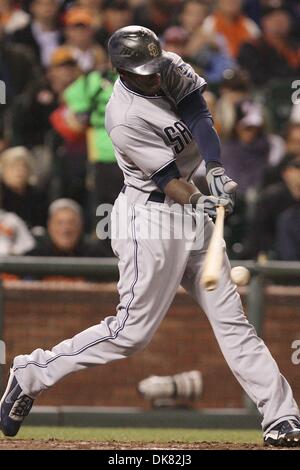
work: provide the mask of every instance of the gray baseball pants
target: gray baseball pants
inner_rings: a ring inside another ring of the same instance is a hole
[[[119,258],[120,280],[118,284],[120,299],[116,315],[107,317],[100,323],[81,332],[70,339],[63,341],[49,350],[37,349],[30,354],[17,356],[13,365],[17,379],[25,393],[34,398],[40,393],[71,373],[85,368],[127,357],[147,346],[169,308],[180,283],[197,302],[207,316],[224,357],[234,375],[263,416],[262,424],[263,428],[276,421],[299,416],[299,411],[288,382],[281,374],[275,361],[264,343],[258,336],[244,314],[239,294],[230,278],[230,265],[225,252],[221,280],[216,290],[207,292],[200,285],[201,269],[213,227],[213,224],[207,215],[202,214],[202,231],[196,245],[191,245],[189,241],[195,239],[195,225],[190,223],[185,237],[169,237],[168,226],[179,231],[182,224],[182,213],[171,207],[171,202],[159,203],[146,203],[148,195],[131,188],[126,194],[120,193],[114,207],[112,217],[114,231],[127,226],[129,236],[122,238],[119,233],[112,242],[113,249]],[[147,225],[160,232],[159,238],[145,236],[142,232]],[[190,220],[196,217],[188,212],[185,219]],[[123,216],[128,209],[128,217]],[[151,224],[147,224],[151,215]]]

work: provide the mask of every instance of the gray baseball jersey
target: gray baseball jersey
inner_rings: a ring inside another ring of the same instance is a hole
[[[116,83],[110,100],[106,109],[106,129],[112,140],[118,163],[124,174],[125,184],[147,191],[154,190],[158,188],[150,178],[174,160],[182,177],[189,181],[203,159],[202,158],[189,130],[176,112],[175,105],[191,92],[206,86],[205,80],[197,75],[189,65],[184,63],[178,55],[171,53],[166,53],[166,61],[161,72],[163,94],[159,96],[144,96],[132,91],[119,79]]]

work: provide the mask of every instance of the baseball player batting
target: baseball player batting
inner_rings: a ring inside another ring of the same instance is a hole
[[[118,285],[120,300],[116,316],[109,316],[100,323],[55,346],[52,350],[37,349],[30,354],[16,356],[13,362],[7,387],[1,401],[1,429],[6,436],[15,436],[37,396],[67,375],[75,371],[127,357],[142,349],[148,344],[164,317],[180,284],[193,297],[205,312],[224,356],[235,377],[258,408],[262,416],[263,440],[266,445],[297,446],[300,439],[299,411],[290,387],[264,343],[246,319],[236,287],[230,279],[230,266],[224,247],[219,282],[214,290],[206,291],[200,282],[204,259],[214,226],[211,217],[215,216],[217,207],[222,205],[227,213],[232,211],[236,184],[226,174],[220,160],[220,144],[202,93],[206,84],[178,55],[162,51],[158,38],[151,30],[137,26],[129,26],[114,32],[109,42],[110,58],[119,75],[106,111],[106,128],[113,143],[118,163],[124,174],[125,185],[114,205],[112,220],[115,234],[126,228],[129,236],[114,236],[112,247],[119,260],[120,279]],[[149,223],[150,216],[152,225],[164,231],[167,223],[176,229],[183,217],[193,222],[187,236],[143,237],[140,229]],[[190,180],[203,158],[205,160],[210,197],[202,195]],[[202,243],[191,247],[186,241],[192,234],[196,219],[201,221],[203,238]],[[129,219],[123,216],[128,209]]]

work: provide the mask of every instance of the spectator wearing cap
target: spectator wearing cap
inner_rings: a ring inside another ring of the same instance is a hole
[[[64,108],[62,112],[63,121],[54,122],[52,115],[51,120],[57,131],[64,139],[65,157],[65,168],[69,168],[69,172],[64,172],[64,178],[68,183],[63,184],[64,194],[72,189],[77,178],[71,177],[75,167],[75,162],[80,160],[75,158],[82,143],[82,135],[85,139],[86,146],[81,155],[85,157],[84,164],[89,163],[90,184],[90,197],[90,203],[93,207],[90,213],[94,215],[99,204],[113,204],[123,185],[123,174],[117,164],[112,144],[105,128],[105,109],[113,90],[113,84],[106,79],[98,70],[81,76],[64,91]],[[82,170],[82,175],[86,173]],[[75,200],[80,200],[77,196]],[[59,113],[58,109],[55,113]]]
[[[73,7],[68,10],[65,16],[65,30],[64,30],[66,41],[66,45],[73,48],[81,70],[86,73],[93,70],[105,70],[108,66],[108,58],[104,49],[96,43],[95,37],[94,20],[89,10],[81,7]]]
[[[265,129],[263,111],[260,105],[250,100],[245,100],[238,104],[236,114],[236,122],[232,132],[231,138],[224,142],[222,146],[222,160],[227,169],[229,175],[239,183],[239,195],[246,194],[249,190],[259,188],[263,182],[265,174],[268,168],[278,165],[283,156],[284,150],[284,142],[282,138],[278,136],[268,134]]]
[[[282,161],[280,165],[280,170],[282,181],[269,186],[262,191],[257,202],[254,219],[251,227],[255,229],[251,231],[246,252],[246,256],[252,256],[264,255],[271,258],[292,259],[299,260],[299,246],[290,245],[291,241],[297,239],[299,244],[299,236],[295,238],[295,232],[299,227],[300,195],[300,156],[296,156],[289,154]],[[291,214],[297,214],[297,220],[293,220]]]
[[[23,10],[19,8],[17,0],[1,0],[0,9],[0,15],[1,21],[4,26],[4,30],[6,34],[13,34],[16,30],[24,27],[28,25],[30,18],[29,14]]]
[[[55,49],[52,54],[48,70],[47,71],[47,77],[51,85],[51,88],[57,97],[59,102],[63,99],[62,95],[65,89],[72,83],[81,75],[83,70],[80,65],[80,61],[75,49],[67,45],[63,45]]]
[[[25,146],[30,149],[35,164],[34,166],[36,186],[41,189],[49,192],[50,199],[60,196],[61,168],[62,153],[60,139],[53,130],[50,117],[62,101],[63,92],[81,73],[73,50],[65,46],[59,46],[52,54],[49,67],[47,67],[45,77],[32,83],[29,89],[15,100],[10,111],[11,146]],[[73,161],[73,166],[76,167]]]
[[[239,259],[244,249],[244,240],[249,230],[253,230],[251,219],[254,209],[255,200],[265,181],[266,174],[277,165],[282,158],[284,153],[284,142],[281,137],[267,133],[265,126],[263,111],[260,105],[248,99],[243,101],[237,105],[235,114],[236,118],[234,126],[230,137],[222,143],[222,161],[227,170],[229,175],[238,182],[238,191],[236,199],[236,206],[234,216],[228,220],[226,228],[226,241],[230,250],[230,256]]]
[[[260,31],[255,22],[243,15],[242,10],[242,0],[218,0],[216,8],[212,15],[207,17],[203,24],[203,31],[208,34],[213,34],[217,33],[222,35],[226,40],[229,53],[234,59],[238,56],[241,45],[245,42],[260,36]]]
[[[63,92],[81,73],[73,50],[65,46],[60,46],[53,51],[50,59],[50,63],[46,70],[45,77],[39,80],[33,81],[30,87],[14,101],[10,111],[11,134],[10,141],[13,146],[23,145],[31,149],[34,153],[37,159],[36,168],[38,175],[38,181],[41,187],[50,170],[49,165],[49,151],[45,146],[49,132],[52,128],[49,119],[52,112],[56,109],[60,102]],[[47,165],[43,158],[47,159]]]
[[[293,77],[298,75],[300,71],[300,45],[298,40],[293,39],[292,34],[292,18],[290,13],[283,1],[279,6],[267,7],[263,10],[263,14],[261,20],[262,36],[252,41],[247,42],[241,47],[238,59],[239,64],[248,71],[251,79],[256,86],[266,85],[270,80]]]
[[[102,26],[97,30],[96,35],[96,39],[99,44],[106,50],[108,41],[111,35],[118,29],[126,26],[132,23],[133,15],[127,0],[104,0],[102,6]]]
[[[29,24],[23,28],[17,30],[10,38],[13,42],[25,45],[30,48],[35,55],[40,64],[45,67],[49,65],[52,52],[62,41],[62,36],[58,24],[58,15],[60,3],[59,0],[31,0],[29,8],[31,16],[31,20]]]
[[[111,251],[107,250],[107,247],[99,241],[93,241],[88,237],[84,235],[84,227],[82,210],[79,204],[72,200],[63,198],[55,201],[49,206],[48,214],[47,235],[39,239],[36,247],[28,252],[27,255],[34,256],[44,256],[49,257],[53,256],[72,257],[96,257],[111,256]]]
[[[4,210],[17,214],[27,225],[30,228],[37,226],[45,226],[46,220],[46,214],[47,200],[45,194],[35,188],[31,182],[31,178],[33,173],[32,168],[32,160],[30,152],[25,147],[13,147],[2,152],[0,156],[1,168],[1,206]]]

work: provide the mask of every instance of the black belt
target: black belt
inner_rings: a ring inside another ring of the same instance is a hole
[[[153,192],[149,193],[149,198],[148,196],[147,203],[148,201],[151,202],[164,203],[165,199],[165,194],[158,191],[151,191]],[[124,185],[121,191],[124,193],[125,193],[127,187],[128,186]],[[135,188],[142,192],[144,192],[143,191],[137,188]]]

